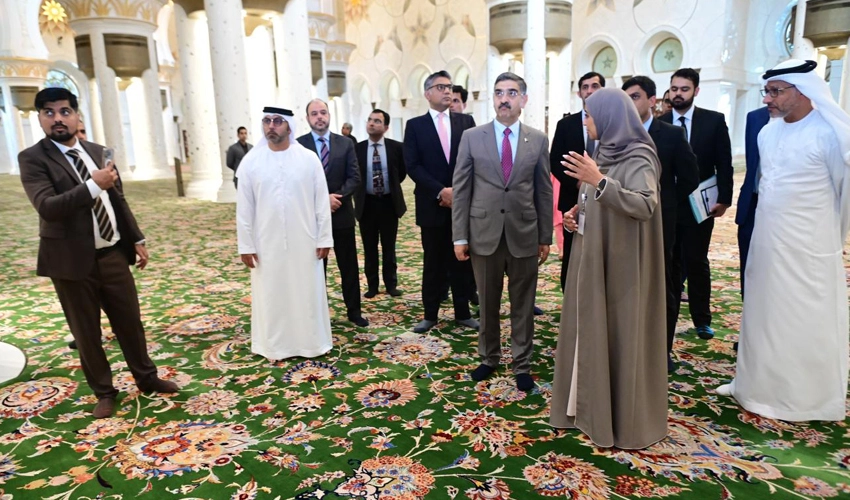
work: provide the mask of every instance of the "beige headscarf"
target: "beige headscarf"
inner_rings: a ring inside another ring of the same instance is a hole
[[[658,168],[660,174],[660,166],[655,145],[642,123],[635,106],[627,94],[623,90],[612,88],[604,88],[595,92],[586,100],[587,112],[593,120],[596,128],[599,141],[599,145],[595,151],[594,158],[600,168],[610,167],[620,163],[624,160],[636,155],[644,157]]]

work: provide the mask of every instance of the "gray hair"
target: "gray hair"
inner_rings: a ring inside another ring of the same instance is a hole
[[[449,79],[451,82],[451,76],[446,70],[442,70],[429,75],[426,79],[423,86],[425,91],[426,91],[431,87],[433,83],[436,79],[441,77]]]
[[[497,77],[494,83],[494,87],[499,83],[507,80],[516,82],[519,86],[521,95],[525,95],[527,92],[527,86],[525,80],[521,77],[511,72],[504,72]]]
[[[344,124],[343,122],[342,128],[346,128],[353,129],[353,125],[351,123],[345,122]]]

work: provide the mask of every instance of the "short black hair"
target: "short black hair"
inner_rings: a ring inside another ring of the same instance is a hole
[[[510,72],[503,72],[495,79],[494,86],[503,81],[513,81],[517,83],[521,94],[526,96],[527,90],[527,85],[524,79],[514,73]]]
[[[692,68],[679,68],[671,77],[671,83],[673,78],[684,78],[690,80],[693,84],[695,88],[699,86],[700,78],[698,72]]]
[[[578,83],[578,88],[581,89],[582,83],[586,80],[591,79],[595,77],[599,78],[599,82],[601,87],[605,87],[606,81],[604,76],[596,72],[591,71],[585,74],[579,78]]]
[[[389,126],[390,122],[390,115],[386,112],[380,109],[375,108],[370,114],[372,114],[379,113],[383,115],[384,120],[384,124],[385,126]]]
[[[622,88],[623,91],[635,85],[639,86],[646,94],[647,98],[656,97],[657,89],[655,82],[647,76],[634,76],[623,83]]]
[[[237,128],[237,134],[244,130],[247,132],[247,128],[243,126],[241,126]]]
[[[43,89],[36,94],[35,101],[35,106],[38,111],[44,108],[47,103],[52,102],[67,100],[74,111],[78,111],[78,103],[77,96],[65,88],[57,87],[49,87]]]
[[[461,99],[464,104],[467,102],[468,98],[468,91],[462,86],[458,85],[454,85],[452,89],[453,94],[454,93],[459,93],[461,97]]]
[[[426,92],[432,84],[434,80],[441,77],[449,79],[451,81],[452,77],[447,71],[443,70],[433,73],[427,77],[424,83],[423,87]]]

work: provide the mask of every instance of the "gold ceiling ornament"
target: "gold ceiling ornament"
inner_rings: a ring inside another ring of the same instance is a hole
[[[46,79],[48,70],[48,62],[36,59],[22,58],[0,58],[0,77],[9,78],[16,77],[23,78]]]
[[[97,18],[114,17],[144,21],[153,24],[157,24],[157,16],[160,10],[167,2],[166,0],[58,0],[66,10],[72,20],[91,18]]]
[[[39,27],[42,34],[46,34],[58,36],[70,32],[67,13],[62,5],[55,0],[44,0],[41,5],[41,11],[39,17]]]

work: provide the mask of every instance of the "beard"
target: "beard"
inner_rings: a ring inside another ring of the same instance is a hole
[[[66,126],[63,132],[58,132],[51,128],[51,132],[46,136],[56,142],[60,143],[64,143],[68,141],[76,135],[76,131],[73,132],[68,128]]]
[[[677,100],[677,98],[671,99],[671,104],[673,108],[679,111],[688,110],[692,106],[694,101],[694,97],[690,98],[692,99],[687,100],[681,99],[683,100]]]

